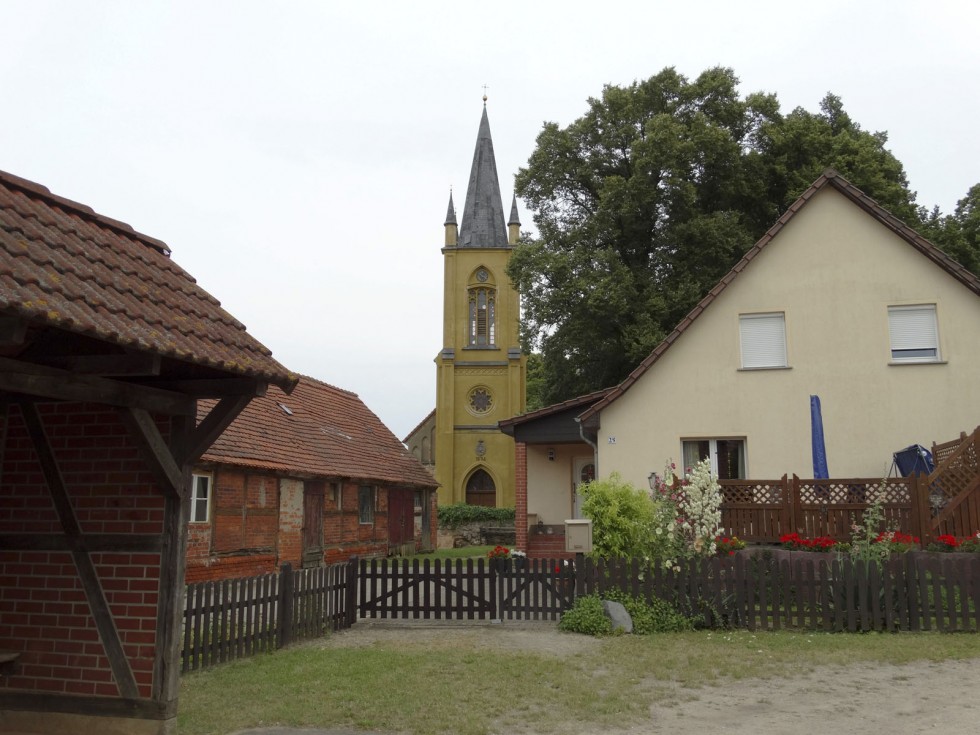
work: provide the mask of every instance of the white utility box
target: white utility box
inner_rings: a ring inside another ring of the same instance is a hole
[[[564,521],[565,527],[565,551],[576,553],[590,553],[592,550],[592,519],[569,519]]]

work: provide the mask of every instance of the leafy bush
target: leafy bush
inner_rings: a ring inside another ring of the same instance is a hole
[[[472,505],[464,503],[437,506],[437,515],[439,526],[448,529],[454,529],[468,523],[513,523],[515,519],[515,508],[500,508]]]
[[[656,633],[688,631],[693,629],[692,621],[674,609],[669,603],[656,598],[651,602],[636,598],[618,590],[612,589],[604,592],[601,596],[594,594],[579,597],[572,608],[563,614],[559,623],[559,630],[597,636],[609,635],[613,632],[611,622],[603,610],[602,599],[622,603],[632,619],[634,634],[645,635]]]
[[[693,629],[692,621],[678,611],[671,605],[665,601],[655,597],[650,601],[630,596],[622,591],[613,589],[605,592],[602,598],[623,604],[632,619],[634,634],[645,635],[656,633],[689,631]]]
[[[573,607],[562,614],[558,628],[563,631],[578,633],[595,636],[609,635],[612,631],[611,621],[607,618],[603,610],[602,602],[598,595],[592,594],[583,596],[577,598]]]
[[[593,555],[600,558],[630,558],[660,559],[671,558],[676,555],[675,511],[673,505],[661,500],[655,500],[646,492],[623,480],[616,472],[607,478],[584,484],[579,491],[583,494],[582,513],[593,521]]]

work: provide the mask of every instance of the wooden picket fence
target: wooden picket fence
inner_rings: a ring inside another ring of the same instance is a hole
[[[613,587],[644,599],[661,598],[710,627],[732,627],[752,630],[789,628],[829,632],[902,631],[980,632],[980,554],[949,554],[914,552],[898,555],[880,565],[828,554],[764,552],[740,553],[733,557],[680,561],[674,570],[632,562],[598,562],[582,558],[582,576],[578,593],[600,593]]]
[[[187,586],[183,623],[183,643],[181,655],[181,670],[185,672],[279,648],[294,640],[321,636],[329,629],[337,630],[350,627],[355,620],[356,560],[321,568],[296,570],[286,563],[279,572],[247,578],[202,582]]]
[[[363,618],[379,618],[469,620],[519,619],[524,620],[556,620],[574,601],[574,570],[563,561],[542,559],[460,560],[416,560],[362,561],[359,570],[358,611]]]
[[[643,599],[663,599],[704,626],[761,630],[795,629],[834,632],[903,631],[980,632],[980,554],[912,552],[896,556],[880,565],[828,554],[802,553],[756,547],[726,558],[680,560],[671,569],[638,561],[595,561],[580,555],[574,561],[535,559],[491,563],[486,560],[356,560],[320,569],[293,570],[287,563],[279,573],[250,578],[199,583],[187,586],[181,664],[184,672],[276,649],[293,641],[351,627],[359,617],[408,620],[556,620],[582,595],[617,589]]]

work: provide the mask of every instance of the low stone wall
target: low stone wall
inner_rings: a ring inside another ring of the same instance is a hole
[[[438,532],[438,548],[443,549],[482,545],[497,545],[514,546],[516,538],[516,530],[513,524],[506,525],[500,524],[492,525],[477,522],[462,525],[456,528],[450,529],[439,527]]]

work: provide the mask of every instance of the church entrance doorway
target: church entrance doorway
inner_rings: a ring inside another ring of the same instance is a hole
[[[466,504],[494,507],[496,506],[496,490],[494,481],[488,473],[482,469],[477,469],[470,477],[466,486]]]

